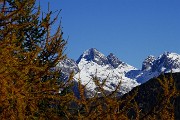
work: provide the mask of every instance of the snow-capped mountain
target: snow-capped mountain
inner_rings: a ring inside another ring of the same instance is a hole
[[[153,64],[152,68],[152,72],[156,71],[161,72],[171,72],[172,69],[172,72],[180,72],[180,55],[176,53],[165,52],[165,53],[161,55],[157,58],[158,59],[154,61]]]
[[[56,67],[57,68],[62,69],[60,70],[64,73],[70,74],[68,73],[74,72],[75,74],[79,72],[79,70],[78,66],[74,60],[67,58],[61,62],[58,63]]]
[[[61,70],[61,79],[67,80],[68,76],[69,78],[70,73],[74,72],[72,73],[77,74],[79,72],[79,68],[77,63],[72,59],[67,58],[57,64],[56,66],[56,70],[57,69]]]
[[[129,91],[134,87],[141,84],[154,77],[156,77],[165,72],[165,73],[170,72],[180,72],[180,55],[176,53],[165,52],[165,53],[161,55],[157,58],[151,55],[149,56],[143,61],[141,70],[139,70],[128,64],[120,60],[112,53],[111,53],[107,56],[106,56],[94,48],[93,48],[86,50],[79,58],[76,62],[73,60],[68,58],[57,65],[57,68],[62,70],[62,71],[66,77],[66,79],[70,72],[74,71],[75,75],[73,80],[77,83],[80,79],[82,85],[85,85],[88,92],[86,93],[88,97],[99,91],[97,87],[93,81],[93,77],[97,77],[101,84],[106,78],[106,83],[104,87],[104,89],[108,92],[114,91],[116,87],[121,80],[121,86],[119,92],[119,94],[123,94],[128,92]]]
[[[118,59],[113,53],[110,53],[107,57],[109,64],[110,64],[115,68],[116,68],[121,64],[123,64],[123,62]]]
[[[143,61],[142,66],[142,71],[147,71],[151,69],[154,61],[156,60],[154,56],[151,55],[149,56]]]
[[[94,48],[90,48],[92,49],[87,50],[81,55],[77,61],[77,65],[78,64],[80,63],[82,59],[86,59],[85,60],[90,62],[91,61],[98,64],[99,65],[105,65],[109,63],[107,57],[101,53],[96,49]]]
[[[175,73],[176,72],[180,72],[180,55],[176,53],[165,52],[165,53],[161,55],[160,55],[156,60],[154,56],[150,56],[144,60],[142,67],[142,71],[141,69],[138,73],[137,70],[133,77],[130,77],[136,79],[138,82],[143,83],[154,77],[156,77],[163,73],[167,73],[171,72]]]
[[[110,92],[111,91],[115,90],[116,87],[121,80],[121,85],[119,93],[122,94],[123,94],[129,91],[134,87],[138,85],[139,85],[136,81],[125,77],[125,73],[132,70],[135,70],[135,68],[121,61],[114,55],[112,53],[106,57],[105,55],[101,53],[97,50],[93,48],[84,52],[78,60],[77,62],[80,70],[80,72],[75,75],[75,80],[77,80],[80,78],[82,84],[85,85],[87,90],[92,92],[94,93],[99,91],[96,91],[96,86],[92,79],[95,76],[99,78],[100,82],[101,82],[106,79],[106,83],[104,87],[105,90]]]

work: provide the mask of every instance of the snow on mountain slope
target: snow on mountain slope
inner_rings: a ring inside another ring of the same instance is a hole
[[[151,69],[154,61],[156,60],[154,56],[151,55],[149,56],[143,61],[142,66],[142,71],[147,71]]]
[[[79,72],[79,68],[77,64],[74,60],[67,58],[57,64],[56,67],[56,69],[61,70],[61,74],[60,75],[62,76],[60,76],[62,80],[66,81],[69,77],[70,73],[74,72],[74,74],[77,74]]]
[[[176,53],[165,52],[165,53],[161,55],[156,59],[152,56],[147,58],[143,63],[143,66],[141,71],[139,71],[139,73],[134,74],[134,76],[130,78],[133,78],[137,80],[138,82],[143,83],[150,79],[158,76],[163,73],[168,73],[172,71],[173,73],[178,72],[180,72],[180,55]],[[128,74],[133,74],[131,73],[130,73]],[[144,68],[146,69],[143,69]]]
[[[152,67],[152,72],[156,71],[161,72],[171,72],[172,69],[172,72],[180,72],[180,55],[176,53],[165,52],[164,54],[160,55],[154,63]]]
[[[119,94],[123,94],[129,91],[134,87],[149,80],[150,79],[158,76],[162,73],[167,73],[172,71],[173,72],[180,72],[180,55],[176,53],[165,52],[165,53],[156,58],[153,55],[149,56],[143,61],[141,70],[139,70],[123,62],[117,58],[114,54],[110,53],[107,57],[96,49],[95,48],[91,48],[91,49],[85,51],[79,58],[76,62],[73,60],[68,58],[63,61],[60,62],[57,66],[57,68],[62,70],[63,76],[61,77],[67,78],[70,72],[74,71],[75,74],[74,79],[76,83],[77,83],[80,78],[82,85],[86,85],[87,93],[88,97],[89,97],[98,91],[92,79],[92,78],[96,76],[100,81],[101,82],[105,79],[107,78],[106,84],[103,88],[108,92],[110,92],[114,90],[120,81],[121,81],[121,85],[120,89]]]
[[[95,93],[96,91],[97,93],[95,84],[92,79],[93,76],[97,76],[101,82],[105,79],[107,79],[106,83],[104,87],[105,90],[110,92],[114,90],[120,81],[121,81],[120,94],[122,94],[126,93],[136,86],[140,84],[135,81],[126,77],[125,78],[125,73],[132,70],[135,70],[135,68],[121,61],[115,56],[112,53],[107,57],[95,49],[92,48],[84,52],[78,60],[77,62],[80,70],[80,72],[75,75],[75,80],[77,80],[80,78],[82,84],[85,85],[87,90],[92,92]]]
[[[66,59],[60,62],[56,65],[56,68],[61,70],[62,72],[63,73],[68,74],[72,72],[74,72],[76,75],[79,71],[79,68],[75,61],[71,59],[67,58]]]
[[[81,60],[83,58],[87,61],[92,61],[98,64],[99,65],[104,65],[109,63],[108,60],[104,54],[100,53],[97,49],[93,48],[90,49],[85,51],[80,57],[77,61],[78,64]]]

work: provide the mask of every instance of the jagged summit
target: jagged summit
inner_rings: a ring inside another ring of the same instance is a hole
[[[156,59],[153,57],[152,56],[147,58],[143,64],[142,71],[140,71],[140,72],[136,74],[137,75],[132,77],[135,78],[138,82],[143,83],[154,77],[156,77],[163,73],[165,73],[174,72],[172,73],[180,72],[180,55],[176,53],[166,52],[165,52]]]
[[[118,59],[113,53],[110,53],[107,57],[109,63],[115,68],[117,68],[119,65],[123,63],[123,62]]]
[[[152,55],[150,55],[143,61],[142,66],[142,71],[146,71],[150,70],[153,64],[153,62],[157,59]]]
[[[118,59],[113,53],[110,53],[107,57],[96,49],[95,48],[91,48],[91,49],[86,50],[79,58],[76,63],[74,60],[66,58],[68,59],[65,60],[60,62],[57,66],[58,70],[60,68],[66,77],[67,75],[68,77],[68,73],[74,71],[75,75],[73,80],[77,82],[80,78],[82,84],[87,86],[86,87],[87,91],[89,91],[88,96],[96,92],[96,87],[92,79],[93,76],[97,76],[101,82],[105,79],[107,79],[106,84],[104,87],[105,90],[109,92],[113,91],[118,83],[119,83],[119,79],[121,81],[121,85],[119,93],[123,94],[129,91],[134,87],[149,80],[150,79],[158,76],[162,73],[167,73],[172,71],[173,73],[176,72],[180,72],[180,55],[176,53],[166,52],[161,55],[157,58],[151,55],[146,58],[143,62],[141,71],[139,70]]]
[[[160,55],[154,63],[154,66],[153,64],[152,69],[153,73],[154,71],[163,72],[170,72],[172,69],[172,72],[179,72],[180,70],[180,55],[176,53],[168,52],[163,53],[165,54]]]
[[[142,67],[142,71],[146,71],[151,70],[153,72],[157,71],[160,72],[170,72],[171,70],[174,71],[172,70],[176,71],[180,71],[180,55],[176,53],[168,52],[164,52],[164,53],[157,58],[157,59],[153,56],[151,55],[146,58],[143,62]]]
[[[107,57],[96,49],[97,48],[92,48],[90,49],[89,49],[84,52],[83,53],[76,62],[78,65],[82,60],[84,61],[88,61],[88,62],[92,61],[98,64],[99,65],[109,65],[110,67],[117,68],[120,64],[121,66],[125,66],[129,65],[125,63],[120,60],[112,53],[110,53]]]
[[[87,61],[92,61],[98,64],[99,65],[101,65],[108,64],[108,60],[105,55],[100,52],[96,49],[95,48],[91,48],[91,49],[86,50],[80,57],[77,61],[78,64],[81,60],[82,59],[86,60]]]
[[[110,92],[111,91],[115,90],[116,87],[119,81],[122,83],[120,89],[119,94],[123,94],[129,91],[134,87],[138,85],[137,81],[127,78],[124,74],[129,71],[134,70],[135,68],[119,60],[114,54],[110,53],[107,57],[96,49],[92,48],[87,50],[80,56],[80,57],[77,61],[78,66],[80,70],[80,72],[79,73],[75,75],[75,80],[79,80],[79,76],[81,80],[81,82],[84,86],[85,84],[88,91],[92,91],[89,93],[94,94],[96,91],[97,93],[95,84],[92,80],[93,75],[94,76],[98,77],[98,78],[100,81],[101,82],[106,79],[106,84],[104,87],[105,90]],[[87,96],[92,96],[88,93],[89,95]]]
[[[72,59],[67,58],[57,64],[56,67],[56,68],[61,70],[61,72],[68,74],[72,72],[76,73],[75,74],[79,72],[79,70],[78,66],[74,60]]]

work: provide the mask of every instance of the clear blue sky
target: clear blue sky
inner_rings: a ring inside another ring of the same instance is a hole
[[[180,0],[44,0],[40,0],[43,11],[47,11],[47,2],[50,1],[50,9],[55,11],[62,9],[61,13],[63,30],[65,40],[69,36],[66,53],[70,58],[77,59],[81,55],[84,50],[91,48],[97,48],[101,52],[107,55],[111,52],[115,54],[119,59],[125,62],[138,68],[141,68],[142,61],[149,55],[155,55],[156,57],[166,51],[180,53]],[[51,28],[54,32],[55,27]]]

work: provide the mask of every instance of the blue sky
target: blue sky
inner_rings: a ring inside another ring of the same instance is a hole
[[[44,0],[42,1],[44,2],[40,1],[43,11],[47,11],[47,6],[48,1],[50,1],[50,9],[54,11],[62,9],[59,19],[59,21],[62,16],[62,24],[64,35],[64,39],[67,39],[69,37],[66,51],[65,51],[70,58],[77,60],[80,55],[86,50],[90,48],[97,48],[101,52],[106,55],[107,55],[111,52],[115,54],[119,59],[125,62],[138,68],[141,68],[142,61],[149,55],[153,55],[157,57],[161,54],[166,51],[180,53],[180,0]],[[56,26],[52,27],[52,31],[55,31]]]

